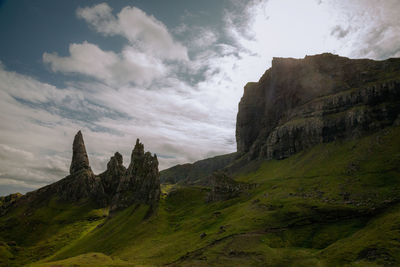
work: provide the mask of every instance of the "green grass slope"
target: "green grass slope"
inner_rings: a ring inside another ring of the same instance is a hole
[[[11,266],[19,266],[23,264],[35,261],[51,255],[67,245],[73,240],[77,240],[82,236],[91,231],[100,223],[104,220],[109,211],[102,209],[96,209],[92,203],[86,202],[72,204],[58,201],[56,198],[51,198],[38,200],[28,205],[23,203],[0,218],[0,265]]]
[[[35,228],[23,229],[9,225],[16,220],[22,225],[24,210],[16,210],[0,219],[0,260],[10,265],[28,263],[32,266],[96,266],[101,264],[108,266],[157,266],[164,265],[177,266],[377,266],[400,266],[400,127],[393,127],[357,140],[322,144],[284,160],[252,162],[236,173],[235,179],[245,182],[254,183],[258,186],[236,198],[225,201],[210,203],[205,202],[209,189],[201,187],[165,186],[169,194],[164,194],[155,213],[150,216],[149,207],[144,205],[134,205],[105,219],[103,215],[106,211],[96,210],[88,204],[69,206],[53,200],[40,208],[29,218],[40,222]]]

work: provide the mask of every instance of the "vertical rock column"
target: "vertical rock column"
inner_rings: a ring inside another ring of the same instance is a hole
[[[84,143],[83,138],[81,131],[79,131],[75,136],[73,144],[73,152],[72,161],[70,167],[70,174],[73,174],[81,170],[88,170],[90,169],[89,162]]]

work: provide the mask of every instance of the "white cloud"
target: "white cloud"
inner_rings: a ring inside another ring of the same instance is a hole
[[[10,190],[30,190],[58,180],[67,175],[71,157],[72,139],[77,130],[82,129],[92,169],[97,173],[104,171],[107,162],[116,150],[121,152],[125,159],[124,164],[128,166],[130,157],[136,138],[140,138],[145,145],[145,149],[158,154],[161,169],[180,163],[194,161],[209,156],[211,146],[213,155],[227,153],[234,149],[233,144],[225,145],[225,140],[231,131],[218,121],[219,115],[209,111],[209,103],[200,101],[190,93],[193,89],[187,84],[173,77],[166,79],[163,87],[158,90],[149,90],[128,85],[119,88],[97,83],[70,83],[69,88],[63,89],[35,80],[31,77],[8,71],[1,66],[0,71],[0,119],[2,123],[0,127],[0,158],[0,183],[8,184]],[[214,112],[221,112],[218,107]],[[105,130],[98,131],[97,127]],[[131,117],[123,115],[128,113]]]
[[[325,52],[331,52],[350,57],[366,57],[376,59],[381,59],[398,55],[399,50],[400,24],[398,17],[400,6],[397,0],[381,0],[377,1],[367,0],[344,1],[332,0],[321,1],[311,0],[300,1],[290,0],[270,0],[268,1],[256,1],[248,5],[244,10],[228,13],[226,17],[228,31],[239,46],[263,60],[264,64],[273,57],[298,57]],[[237,16],[244,16],[244,19],[238,20]]]
[[[146,86],[158,79],[165,77],[170,71],[165,61],[171,61],[186,62],[188,59],[187,48],[173,39],[172,35],[168,31],[165,25],[153,17],[148,15],[141,10],[135,7],[124,7],[115,17],[112,13],[112,9],[105,3],[91,7],[79,8],[77,11],[77,16],[83,19],[88,23],[98,32],[107,36],[120,35],[124,37],[128,40],[128,44],[120,52],[108,51],[102,50],[98,45],[90,43],[86,41],[80,44],[74,43],[69,45],[69,51],[70,55],[66,57],[62,57],[55,53],[49,53],[45,52],[43,55],[43,62],[50,65],[51,70],[56,72],[82,74],[96,79],[114,86],[122,86],[130,83]]]
[[[339,33],[347,33],[335,37],[343,38],[341,48],[337,51],[346,53],[350,56],[357,57],[363,57],[377,59],[385,59],[389,57],[396,57],[400,56],[400,46],[398,41],[400,38],[400,22],[399,18],[400,6],[398,0],[379,0],[375,1],[369,0],[339,1],[325,1],[324,6],[336,11],[336,29],[340,29]],[[333,34],[338,34],[338,32],[333,32]]]
[[[103,51],[96,45],[85,42],[82,44],[71,44],[69,47],[70,57],[60,57],[56,54],[43,53],[43,62],[51,64],[52,71],[71,72],[80,73],[101,78],[107,80],[112,78],[112,67],[116,65],[119,61],[118,56],[113,52],[107,52]]]
[[[158,59],[138,51],[132,47],[126,46],[119,55],[111,51],[102,51],[97,45],[88,43],[86,41],[81,44],[71,44],[69,48],[70,57],[60,57],[55,53],[51,54],[47,53],[43,53],[43,61],[49,64],[54,72],[73,73],[77,73],[93,77],[109,84],[118,85],[129,83],[143,84],[147,84],[155,79],[164,76],[167,70],[166,66]]]
[[[97,31],[107,35],[122,34],[117,20],[112,13],[112,9],[107,3],[102,3],[92,7],[78,8],[77,11],[77,17],[84,19]]]
[[[118,13],[116,17],[112,14],[112,10],[106,2],[92,7],[78,8],[77,15],[88,22],[97,31],[106,35],[122,35],[134,46],[149,54],[162,59],[179,60],[187,60],[187,49],[180,42],[175,41],[164,24],[152,16],[150,16],[141,10],[135,7],[125,7]]]

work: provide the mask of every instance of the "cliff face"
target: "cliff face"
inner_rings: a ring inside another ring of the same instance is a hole
[[[390,59],[383,61],[376,61],[364,59],[355,60],[330,54],[323,54],[312,56],[307,56],[303,59],[279,58],[273,58],[272,66],[261,78],[258,83],[248,83],[244,89],[244,94],[239,104],[236,131],[237,149],[240,154],[247,154],[250,159],[261,157],[269,159],[281,159],[317,144],[343,138],[353,138],[399,122],[400,104],[400,59]]]

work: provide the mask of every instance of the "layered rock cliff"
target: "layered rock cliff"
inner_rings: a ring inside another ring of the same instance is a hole
[[[240,102],[237,117],[236,136],[238,153],[247,155],[248,159],[260,157],[271,159],[281,159],[317,144],[345,138],[354,138],[400,122],[400,59],[390,59],[383,61],[376,61],[365,59],[350,59],[331,54],[322,54],[313,56],[307,56],[303,59],[281,58],[273,58],[272,67],[266,71],[259,81],[255,83],[248,83],[244,89],[244,94]]]

